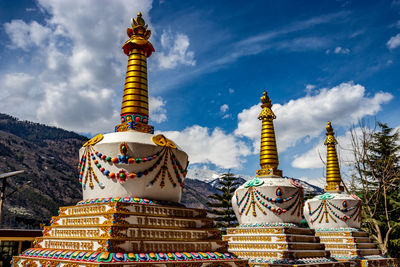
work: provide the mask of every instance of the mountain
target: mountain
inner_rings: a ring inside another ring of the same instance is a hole
[[[23,189],[8,196],[5,201],[3,213],[3,228],[38,228],[40,223],[48,223],[52,216],[57,215],[58,207],[62,206],[75,205],[82,198],[81,187],[78,181],[78,152],[83,143],[87,141],[87,137],[61,129],[27,121],[21,121],[11,116],[0,113],[0,173],[9,172],[24,169],[25,173],[7,179],[7,185],[6,195],[11,193],[22,184],[31,181]],[[217,171],[193,168],[189,170],[182,196],[182,203],[189,207],[198,208],[207,208],[207,202],[210,201],[209,196],[217,192],[216,188],[221,174]],[[322,189],[297,179],[302,184],[307,192],[322,192]],[[253,177],[237,174],[242,184]]]
[[[0,114],[0,174],[17,170],[25,170],[24,174],[8,178],[6,195],[11,193],[15,189],[28,181],[32,181],[18,192],[11,195],[5,200],[3,214],[3,227],[36,227],[41,223],[47,221],[58,212],[58,206],[75,205],[81,198],[81,187],[77,178],[78,150],[87,138],[76,133],[32,122],[22,121],[5,114]]]
[[[224,173],[213,170],[198,168],[189,168],[187,176],[192,179],[201,180],[215,188],[218,182],[219,177]],[[291,178],[302,185],[304,189],[305,195],[311,195],[324,194],[324,190],[321,188],[299,179],[290,177],[284,177],[287,178]],[[240,183],[243,183],[254,178],[254,177],[246,175],[240,174],[235,174],[235,176],[239,178]]]

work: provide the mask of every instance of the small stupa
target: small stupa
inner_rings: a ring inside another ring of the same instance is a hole
[[[220,231],[213,228],[213,221],[206,217],[206,210],[186,208],[180,201],[188,164],[188,156],[172,141],[162,135],[153,135],[154,128],[148,124],[149,120],[147,76],[146,60],[155,51],[149,40],[151,33],[140,12],[132,22],[132,27],[126,30],[130,39],[123,45],[123,52],[129,56],[121,111],[121,123],[115,127],[115,132],[103,135],[99,134],[84,144],[80,150],[79,177],[83,192],[83,200],[74,206],[60,207],[58,216],[52,218],[51,225],[44,228],[42,237],[36,239],[34,247],[13,258],[12,266],[56,266],[60,267],[95,266],[202,266],[245,266],[247,261],[239,259],[233,254],[227,251],[227,242],[221,240]]]
[[[319,242],[319,238],[314,235],[314,230],[301,227],[303,204],[303,189],[301,184],[292,179],[282,177],[282,171],[278,169],[279,162],[273,120],[277,118],[272,110],[272,102],[265,91],[261,98],[262,110],[258,118],[262,123],[261,137],[260,160],[261,169],[257,171],[256,177],[242,185],[236,190],[232,199],[232,205],[239,223],[238,227],[228,229],[224,239],[228,241],[229,251],[244,259],[249,259],[250,266],[349,266],[348,263],[340,263],[329,257],[329,252],[324,250],[324,245]]]
[[[368,233],[360,229],[362,201],[355,195],[345,193],[342,183],[338,158],[336,149],[337,141],[330,121],[326,128],[326,139],[324,143],[327,147],[326,172],[326,180],[325,193],[306,201],[304,208],[304,214],[310,228],[315,229],[316,235],[320,237],[321,243],[325,243],[325,248],[330,251],[332,257],[338,260],[350,260],[356,263],[356,266],[398,266],[397,260],[383,257],[380,251],[370,238]]]

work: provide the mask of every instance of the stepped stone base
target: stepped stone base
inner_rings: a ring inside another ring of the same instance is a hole
[[[181,205],[129,197],[123,198],[94,199],[86,201],[82,201],[75,206],[59,208],[59,215],[52,218],[51,225],[44,228],[42,237],[36,239],[34,248],[29,249],[13,259],[13,266],[25,267],[58,266],[56,267],[99,266],[113,265],[124,266],[135,266],[139,265],[160,266],[246,266],[247,261],[239,259],[233,254],[227,251],[227,243],[220,239],[220,232],[212,227],[212,220],[207,218],[205,210],[187,208]]]
[[[341,261],[352,261],[354,266],[360,267],[367,266],[380,266],[395,267],[399,266],[398,261],[392,258],[386,258],[382,256],[380,251],[376,244],[370,239],[368,233],[356,228],[331,228],[327,229],[316,229],[315,235],[320,238],[321,243],[325,244],[326,250],[330,251],[331,257]]]
[[[338,261],[330,257],[329,253],[320,242],[319,237],[314,236],[314,230],[303,228],[291,223],[277,223],[275,224],[243,224],[235,228],[229,228],[227,234],[223,238],[224,241],[228,241],[228,251],[238,256],[239,258],[248,259],[250,266],[344,266],[350,266],[349,262]]]

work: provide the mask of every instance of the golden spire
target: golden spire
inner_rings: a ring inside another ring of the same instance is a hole
[[[282,171],[278,169],[279,162],[276,142],[273,121],[276,117],[272,110],[272,106],[271,101],[266,92],[264,91],[263,95],[261,98],[262,106],[261,104],[262,110],[257,119],[262,120],[261,142],[260,155],[260,161],[261,169],[257,171],[257,176],[273,175],[282,176]]]
[[[126,41],[122,48],[125,54],[129,56],[122,102],[121,113],[121,123],[115,127],[115,131],[135,130],[148,133],[154,133],[154,128],[148,124],[149,115],[148,100],[147,64],[147,57],[150,57],[154,49],[152,45],[148,40],[150,38],[151,32],[143,19],[141,12],[139,12],[136,19],[131,19],[132,28],[127,28],[127,33],[130,39]]]
[[[334,132],[330,122],[327,123],[326,130],[327,130],[325,143],[324,143],[327,147],[327,153],[326,172],[326,176],[327,186],[325,187],[325,191],[330,192],[342,192],[344,188],[340,185],[341,183],[341,178],[339,164],[336,150],[336,146],[337,142],[334,136]]]

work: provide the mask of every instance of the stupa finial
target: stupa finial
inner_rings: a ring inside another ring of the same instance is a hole
[[[340,185],[342,180],[341,179],[339,164],[337,154],[336,147],[337,141],[334,136],[334,132],[332,127],[331,122],[328,122],[326,128],[326,139],[324,144],[327,146],[327,150],[326,173],[326,178],[327,184],[324,191],[331,192],[342,192],[344,187]]]
[[[140,11],[135,19],[131,18],[131,26],[133,27],[127,29],[127,34],[130,39],[126,41],[122,48],[125,54],[129,56],[124,88],[124,92],[121,109],[121,123],[115,127],[115,131],[119,132],[121,131],[134,130],[147,133],[153,133],[154,129],[153,126],[148,125],[149,116],[147,70],[147,59],[155,51],[152,45],[148,40],[151,35],[151,31],[147,29],[149,25],[146,25],[141,13]]]
[[[276,141],[273,120],[276,119],[276,116],[272,110],[272,104],[270,98],[265,90],[262,97],[261,96],[262,110],[258,118],[258,119],[262,121],[261,141],[260,152],[260,163],[261,169],[257,171],[257,176],[273,175],[282,176],[282,171],[278,169],[279,162]]]

